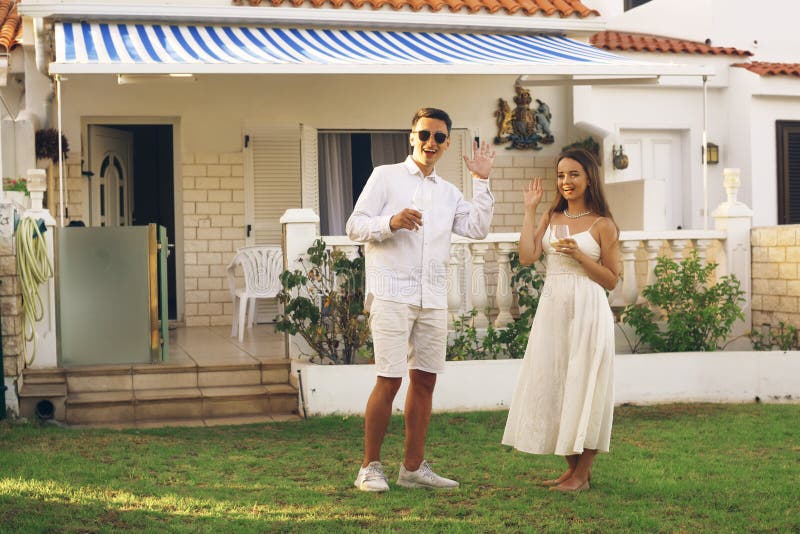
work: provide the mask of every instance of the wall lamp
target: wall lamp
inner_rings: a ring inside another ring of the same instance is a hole
[[[629,160],[627,155],[623,151],[623,145],[612,145],[612,162],[615,169],[622,170],[627,168],[629,164]]]
[[[705,147],[706,159],[707,164],[719,164],[719,145],[709,142],[707,142]],[[702,158],[702,152],[701,155]]]

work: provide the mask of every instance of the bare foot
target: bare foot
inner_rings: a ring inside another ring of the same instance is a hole
[[[572,476],[573,470],[569,469],[562,474],[562,475],[555,479],[546,480],[541,482],[541,486],[556,486],[560,484],[568,479]]]
[[[565,481],[572,476],[573,470],[571,469],[566,470],[561,476],[556,479],[552,479],[543,481],[541,483],[542,486],[556,486],[560,484]],[[591,470],[588,475],[588,482],[591,482],[592,474],[591,476]]]
[[[581,481],[576,479],[577,478],[572,477],[558,485],[550,488],[550,491],[569,492],[578,492],[588,490],[590,488],[588,480]]]

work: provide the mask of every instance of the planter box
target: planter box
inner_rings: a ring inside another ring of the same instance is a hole
[[[800,402],[800,352],[713,352],[645,354],[617,354],[615,362],[615,394],[617,403],[647,404],[681,402],[753,402],[757,397],[764,402]],[[434,412],[508,409],[522,360],[491,360],[483,361],[447,362],[445,374],[439,376],[433,400]],[[297,381],[299,372],[307,415],[346,414],[363,414],[368,397],[375,382],[374,365],[317,365],[292,360],[292,380]],[[397,412],[403,412],[408,379],[405,379],[392,407]]]

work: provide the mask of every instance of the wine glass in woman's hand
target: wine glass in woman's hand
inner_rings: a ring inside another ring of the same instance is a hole
[[[570,233],[569,226],[565,224],[551,224],[551,230],[549,240],[551,245],[555,250],[557,246],[561,241],[570,237]]]

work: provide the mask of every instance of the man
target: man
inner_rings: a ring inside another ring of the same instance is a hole
[[[424,459],[424,449],[437,374],[443,372],[447,341],[447,267],[450,256],[451,232],[474,239],[483,239],[488,232],[493,212],[494,199],[489,189],[488,180],[495,156],[486,143],[473,143],[473,158],[463,158],[473,177],[473,202],[467,202],[459,190],[436,174],[434,166],[450,145],[451,119],[443,110],[422,107],[413,117],[410,138],[413,153],[402,163],[377,167],[366,184],[347,223],[347,234],[352,240],[365,243],[366,269],[366,298],[374,344],[377,380],[366,407],[364,460],[354,485],[364,491],[387,491],[389,487],[380,459],[380,450],[390,419],[393,401],[407,369],[410,380],[405,406],[405,454],[397,482],[402,487],[455,488],[458,482],[436,475]]]

